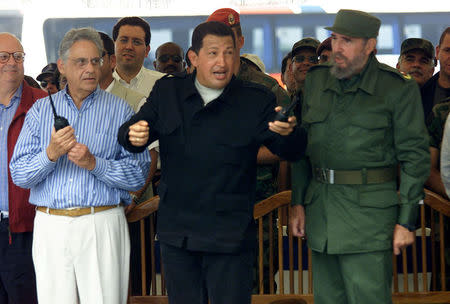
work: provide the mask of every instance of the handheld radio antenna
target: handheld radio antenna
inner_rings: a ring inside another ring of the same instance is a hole
[[[54,126],[56,131],[57,131],[67,126],[69,126],[69,122],[68,121],[65,117],[59,116],[57,115],[55,106],[54,105],[50,91],[48,91],[50,101],[54,116]]]
[[[276,115],[274,121],[279,121],[286,122],[288,121],[289,113],[294,109],[298,102],[298,98],[297,94],[294,98],[294,99],[287,107],[283,107]]]

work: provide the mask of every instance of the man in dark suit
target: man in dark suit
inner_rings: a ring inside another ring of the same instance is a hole
[[[258,149],[263,144],[273,152],[289,160],[298,159],[303,154],[305,143],[304,131],[296,127],[296,118],[291,116],[287,122],[273,121],[275,116],[276,97],[271,91],[260,85],[236,79],[233,74],[237,49],[232,30],[224,24],[217,22],[201,23],[194,31],[189,57],[196,71],[193,75],[167,76],[157,82],[146,103],[136,115],[119,129],[119,142],[128,150],[134,152],[142,151],[154,140],[159,138],[162,174],[158,192],[161,198],[158,216],[158,231],[170,303],[205,303],[206,292],[212,304],[223,303],[250,303],[252,283],[256,231],[252,213],[255,200],[256,160]]]

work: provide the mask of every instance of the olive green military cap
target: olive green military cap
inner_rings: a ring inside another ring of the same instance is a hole
[[[306,37],[295,43],[292,48],[292,56],[295,56],[296,52],[297,52],[301,49],[306,48],[311,48],[315,53],[320,43],[321,42],[316,39],[311,37]]]
[[[380,19],[374,16],[362,11],[342,9],[337,13],[334,23],[332,27],[325,27],[325,29],[329,30],[336,33],[352,37],[363,38],[376,38],[378,34],[381,23]]]
[[[431,42],[425,39],[417,38],[411,38],[404,40],[401,45],[401,55],[402,55],[412,50],[414,50],[418,49],[423,51],[427,57],[431,58],[432,60],[435,56],[435,51],[433,46]]]

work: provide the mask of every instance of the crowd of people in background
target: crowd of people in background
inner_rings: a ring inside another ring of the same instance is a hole
[[[127,224],[125,214],[138,204],[157,194],[161,197],[158,225],[170,303],[248,303],[250,294],[257,288],[254,240],[256,233],[248,213],[252,205],[282,190],[292,189],[293,213],[290,223],[293,236],[306,237],[313,251],[315,303],[389,303],[390,292],[391,254],[410,244],[410,233],[415,230],[418,203],[423,197],[423,185],[446,199],[450,197],[450,48],[450,27],[446,27],[439,40],[433,43],[423,38],[410,38],[403,40],[396,70],[376,61],[376,41],[380,24],[377,18],[360,11],[340,10],[330,31],[332,35],[323,41],[310,37],[300,38],[283,58],[281,68],[281,85],[266,72],[264,63],[256,54],[240,54],[245,42],[238,13],[228,7],[216,11],[194,30],[191,47],[185,51],[174,41],[165,42],[156,49],[152,70],[143,66],[150,50],[151,31],[149,23],[139,17],[125,17],[118,20],[110,36],[91,28],[71,29],[60,43],[58,62],[47,63],[35,80],[24,74],[25,51],[18,39],[10,33],[0,33],[0,143],[2,147],[0,165],[0,303],[117,303],[126,303],[130,267],[133,275],[130,293],[140,295],[140,228],[138,224]],[[296,101],[289,122],[272,122],[276,107],[285,107]],[[69,125],[59,130],[52,127],[57,116],[66,117]],[[366,167],[369,174],[360,180],[347,172]],[[369,227],[368,207],[374,218],[384,223],[382,228]],[[264,277],[269,278],[269,260],[266,256],[264,263]],[[450,234],[450,220],[446,218],[446,235]],[[450,259],[446,259],[446,273],[450,275]],[[352,273],[365,280],[357,282],[351,278]],[[397,187],[397,162],[401,168]],[[374,287],[373,279],[384,283]],[[364,186],[350,189],[347,184]],[[438,62],[441,70],[434,74]],[[397,189],[402,199],[398,204]],[[448,241],[445,249],[450,257]],[[264,223],[265,233],[270,223]]]

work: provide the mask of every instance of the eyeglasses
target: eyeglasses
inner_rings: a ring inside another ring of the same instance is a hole
[[[294,62],[299,63],[301,63],[305,61],[305,59],[307,59],[309,63],[316,64],[318,63],[318,59],[317,56],[309,56],[309,57],[302,55],[297,55],[293,57]]]
[[[74,62],[77,67],[81,69],[87,67],[88,64],[91,63],[91,65],[95,67],[100,66],[103,64],[103,58],[97,57],[92,58],[90,59],[80,57],[82,58],[69,58],[70,60]]]
[[[24,61],[25,53],[23,52],[12,52],[14,53],[6,52],[0,52],[0,63],[7,63],[9,60],[11,55],[12,55],[16,63],[21,63]]]
[[[320,55],[320,61],[323,62],[328,62],[329,58],[329,56],[327,55]]]
[[[182,57],[178,55],[169,55],[165,54],[158,57],[157,60],[162,62],[165,63],[169,61],[169,59],[176,63],[180,63],[182,61]]]
[[[42,88],[45,88],[50,84],[56,85],[56,82],[54,81],[48,81],[45,80],[41,81],[41,84]]]

